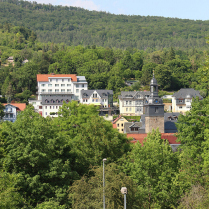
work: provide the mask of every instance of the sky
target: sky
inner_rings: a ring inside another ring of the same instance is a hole
[[[148,16],[157,16],[177,18],[185,19],[200,20],[209,20],[209,0],[35,0],[36,2],[41,3],[56,5],[70,6],[74,6],[79,7],[90,10],[103,11],[109,12],[113,14],[135,15]],[[33,1],[29,0],[27,1]]]

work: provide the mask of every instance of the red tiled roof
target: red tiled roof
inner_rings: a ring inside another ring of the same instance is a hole
[[[147,137],[147,134],[127,134],[128,139],[130,137],[132,137],[134,140],[130,142],[134,143],[139,142],[143,145],[144,138]]]
[[[55,77],[56,78],[61,77],[59,78],[70,77],[73,82],[76,82],[77,80],[77,75],[75,74],[37,74],[37,81],[39,82],[43,81],[41,82],[45,81],[47,82],[49,78]]]
[[[177,133],[161,133],[161,138],[163,139],[167,139],[170,145],[171,144],[180,144],[180,142],[176,142],[177,139],[176,134]],[[135,139],[130,142],[135,143],[138,141],[143,145],[144,138],[148,137],[147,136],[147,134],[127,134],[128,139],[129,137],[133,137],[131,138]]]
[[[11,105],[15,106],[19,109],[21,110],[19,111],[23,111],[26,107],[26,103],[10,103]],[[3,104],[5,107],[8,103],[3,103]]]

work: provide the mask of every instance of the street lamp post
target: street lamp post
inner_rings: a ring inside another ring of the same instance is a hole
[[[108,159],[104,158],[103,161],[103,209],[105,209],[105,161]]]
[[[122,187],[121,189],[121,193],[124,194],[124,209],[126,209],[126,200],[127,188],[126,187]]]

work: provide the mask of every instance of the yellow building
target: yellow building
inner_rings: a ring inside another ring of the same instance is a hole
[[[128,122],[123,116],[119,115],[113,122],[113,128],[117,128],[119,132],[120,133],[124,133],[124,123],[127,122]]]

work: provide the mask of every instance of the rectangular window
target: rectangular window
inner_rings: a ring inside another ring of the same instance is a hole
[[[52,87],[52,84],[48,84],[48,87]]]
[[[61,89],[61,92],[65,92],[65,89]]]
[[[104,102],[104,99],[102,99],[102,102]]]
[[[84,84],[82,84],[82,87],[84,87]]]
[[[53,110],[55,107],[56,106],[53,106]]]
[[[42,92],[45,92],[47,90],[43,89],[42,88]]]
[[[47,112],[44,114],[47,115]]]
[[[67,87],[71,87],[71,84],[67,84]]]
[[[55,92],[59,92],[59,89],[55,89]]]
[[[119,127],[119,124],[117,124],[117,127]]]
[[[62,79],[62,82],[64,82],[64,79]]]
[[[126,101],[126,105],[128,105],[128,101]]]
[[[49,79],[50,82],[52,82],[52,79]]]
[[[85,102],[85,99],[83,99],[83,102]]]
[[[179,109],[182,109],[182,106],[179,106]]]
[[[94,99],[92,99],[92,102],[94,102]]]
[[[55,87],[59,87],[59,84],[55,84]]]
[[[96,99],[96,102],[98,102],[98,99]]]
[[[58,82],[58,79],[56,79],[56,82]]]
[[[45,106],[45,109],[47,109],[47,106]]]
[[[76,93],[79,93],[79,89],[76,89]]]
[[[50,108],[51,110],[51,105]]]
[[[65,84],[61,84],[61,87],[65,87]]]
[[[155,107],[155,113],[158,113],[159,109],[158,111],[158,107]]]
[[[128,112],[128,108],[126,108],[126,112]]]
[[[46,84],[41,84],[42,87],[46,86],[44,85]]]
[[[58,109],[58,106],[56,106],[56,109]]]
[[[67,92],[70,92],[72,90],[68,89],[67,88]]]
[[[132,111],[132,108],[129,108],[129,111]]]
[[[52,92],[52,89],[48,89],[48,92]]]
[[[70,79],[68,79],[68,82],[70,82]]]
[[[129,101],[129,105],[132,105],[132,101]]]
[[[76,88],[79,88],[79,84],[76,84]]]

